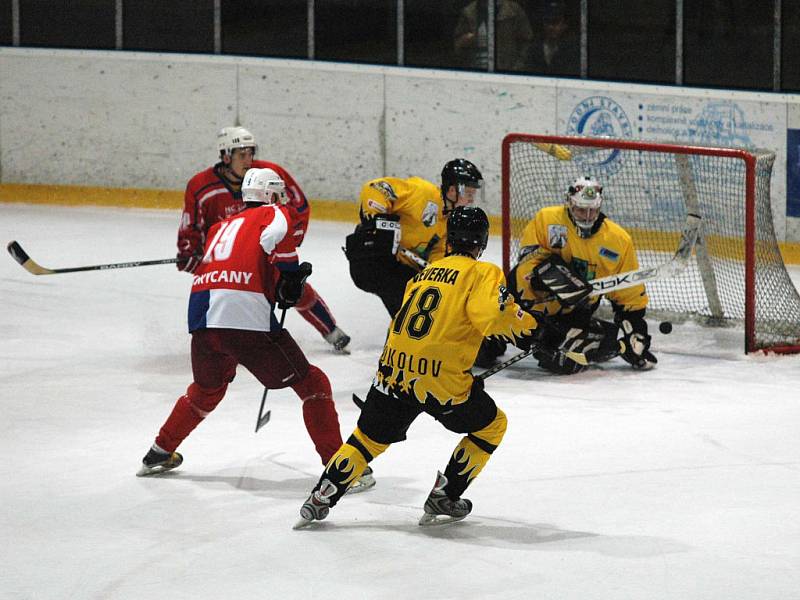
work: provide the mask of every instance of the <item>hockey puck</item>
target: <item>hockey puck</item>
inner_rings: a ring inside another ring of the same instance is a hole
[[[659,323],[659,331],[663,334],[670,334],[672,330],[672,326],[671,322],[667,321],[666,321]]]

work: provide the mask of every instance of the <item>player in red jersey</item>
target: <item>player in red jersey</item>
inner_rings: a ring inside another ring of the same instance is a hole
[[[274,309],[295,306],[302,297],[304,282],[298,262],[290,212],[285,205],[285,183],[273,169],[248,169],[242,184],[245,210],[219,222],[210,228],[204,254],[195,270],[188,311],[193,379],[185,394],[179,398],[143,461],[139,476],[156,474],[178,467],[184,459],[175,450],[190,433],[222,400],[239,364],[243,365],[268,389],[292,388],[301,400],[306,428],[324,465],[343,443],[328,377],[318,368],[310,364],[288,331],[281,326]],[[369,473],[362,486],[369,488],[374,481]]]
[[[241,211],[244,206],[241,193],[241,184],[246,171],[251,168],[269,168],[276,172],[285,182],[291,234],[297,246],[302,243],[309,224],[310,206],[301,188],[289,173],[281,166],[267,161],[255,160],[257,145],[253,135],[244,127],[225,127],[218,133],[218,143],[220,162],[192,177],[186,186],[184,206],[178,233],[178,269],[194,273],[203,254],[203,250],[210,228],[215,224]],[[311,285],[306,285],[302,297],[295,308],[338,352],[346,353],[351,338],[339,328],[329,308]]]

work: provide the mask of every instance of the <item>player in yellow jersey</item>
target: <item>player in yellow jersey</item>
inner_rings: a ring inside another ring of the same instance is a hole
[[[537,320],[517,305],[506,289],[502,271],[495,265],[477,260],[487,245],[489,223],[485,213],[476,206],[460,206],[452,211],[447,224],[447,256],[417,273],[408,284],[401,308],[394,317],[373,384],[364,403],[356,429],[329,462],[314,490],[302,507],[298,528],[323,519],[372,460],[394,443],[405,440],[408,428],[420,413],[428,413],[450,431],[465,434],[456,447],[443,473],[439,472],[433,489],[425,502],[421,525],[460,520],[470,513],[473,504],[460,496],[481,471],[502,439],[506,428],[506,416],[483,389],[482,380],[473,378],[470,370],[482,340],[488,335],[501,336],[523,348],[530,347],[537,334]]]
[[[445,256],[444,240],[447,216],[456,206],[467,205],[480,200],[483,192],[483,178],[476,166],[465,159],[455,159],[446,163],[442,171],[440,187],[419,177],[402,178],[386,177],[370,180],[362,188],[360,194],[360,223],[347,239],[346,252],[350,265],[350,274],[356,286],[364,291],[378,295],[392,318],[400,308],[407,281],[417,273],[425,262],[433,262]]]
[[[639,269],[639,265],[631,235],[601,212],[603,198],[601,185],[590,177],[579,177],[567,188],[564,204],[541,208],[523,232],[518,264],[509,275],[510,285],[517,300],[525,307],[543,311],[552,317],[546,320],[550,326],[541,339],[548,347],[586,353],[587,357],[597,362],[616,356],[619,348],[617,337],[621,332],[624,346],[621,356],[636,369],[649,369],[658,361],[649,350],[650,342],[645,315],[648,299],[644,284],[604,294],[615,311],[614,323],[597,319],[593,315],[599,304],[600,296],[588,297],[592,290],[587,280]],[[535,353],[541,367],[557,373],[570,374],[586,368],[561,355],[559,359]],[[558,296],[558,301],[541,303],[542,298]]]

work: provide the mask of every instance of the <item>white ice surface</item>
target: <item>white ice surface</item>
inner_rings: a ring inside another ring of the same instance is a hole
[[[134,478],[141,459],[176,400],[191,381],[185,316],[189,279],[172,265],[36,277],[8,258],[0,260],[0,394],[0,502],[0,598],[194,598],[258,598],[661,599],[800,598],[800,356],[743,356],[741,331],[677,324],[672,336],[653,334],[658,369],[636,373],[619,359],[573,377],[550,377],[525,360],[490,379],[486,388],[510,417],[506,439],[467,494],[476,506],[469,519],[448,528],[421,528],[416,524],[426,494],[459,438],[423,415],[412,426],[408,439],[374,461],[378,484],[372,492],[344,499],[318,529],[292,531],[300,506],[322,469],[304,428],[298,400],[290,390],[269,392],[272,421],[256,435],[253,428],[261,392],[258,382],[242,368],[219,407],[181,446],[186,462],[172,476]],[[0,241],[18,240],[35,260],[48,268],[172,256],[177,214],[173,212],[0,205]],[[286,324],[313,362],[330,376],[345,438],[353,428],[358,413],[349,396],[367,392],[389,319],[379,301],[352,286],[340,248],[349,225],[314,221],[301,255],[314,264],[313,282],[353,340],[351,357],[333,355],[315,330],[293,313]],[[491,239],[488,258],[499,259],[499,240]]]

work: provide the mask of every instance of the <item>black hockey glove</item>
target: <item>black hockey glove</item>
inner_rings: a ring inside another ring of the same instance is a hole
[[[649,350],[651,337],[648,333],[647,323],[644,319],[645,309],[635,311],[621,312],[616,315],[615,321],[619,326],[624,336],[620,341],[622,358],[632,365],[633,369],[646,370],[652,368],[657,362],[656,358]]]
[[[507,343],[501,338],[492,336],[484,338],[477,355],[474,364],[478,367],[488,369],[496,364],[497,358],[503,355],[506,349]]]
[[[349,260],[377,259],[395,256],[399,246],[401,231],[399,220],[399,215],[385,215],[381,214],[371,218],[366,219],[356,227],[355,231],[346,238],[345,254]]]
[[[581,307],[586,305],[593,289],[591,285],[571,269],[559,255],[554,254],[535,267],[532,273],[531,280],[532,288],[536,291],[544,290],[554,295],[563,306],[570,307]]]
[[[278,309],[286,309],[295,306],[299,301],[302,295],[305,281],[312,271],[312,265],[307,262],[302,262],[296,271],[282,271],[279,279],[276,285],[276,297]]]

